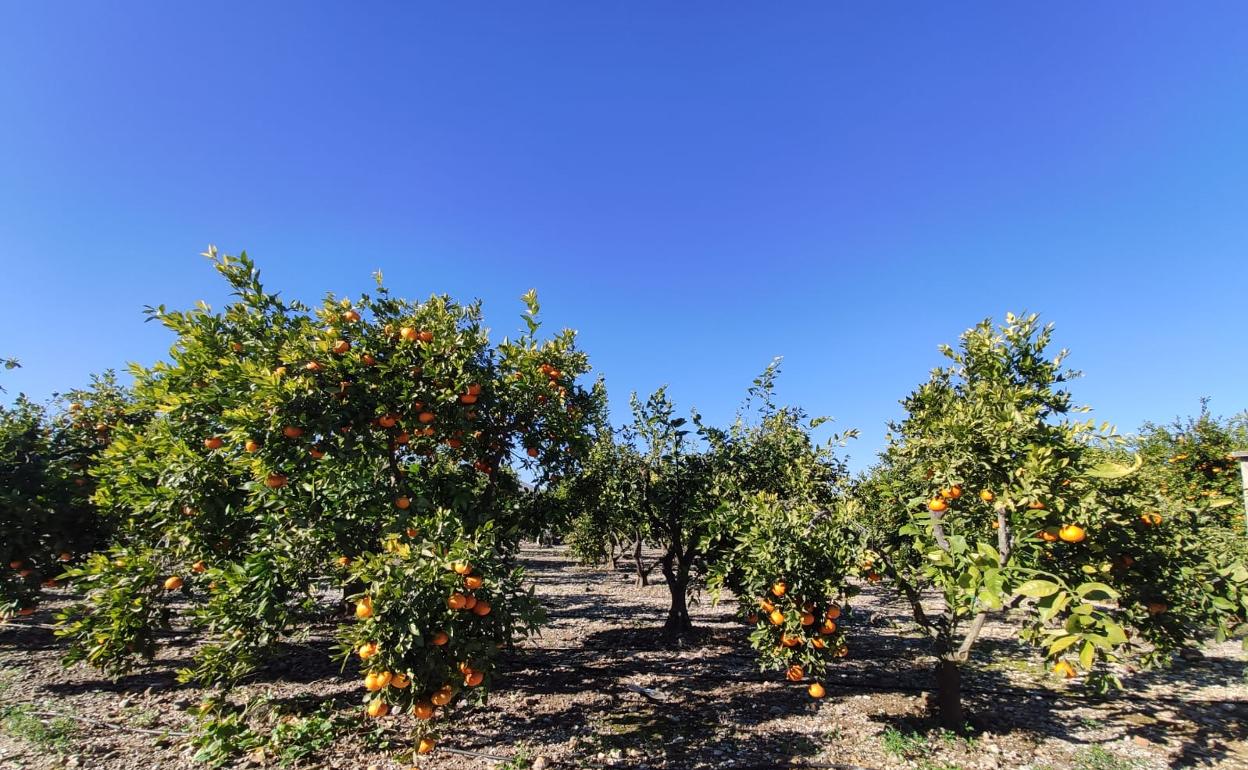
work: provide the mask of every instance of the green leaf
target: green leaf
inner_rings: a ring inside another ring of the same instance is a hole
[[[1094,478],[1107,479],[1119,479],[1130,475],[1142,467],[1142,456],[1137,453],[1134,457],[1133,465],[1126,465],[1110,462],[1101,463],[1086,470],[1084,475]]]
[[[1058,592],[1060,588],[1057,584],[1051,581],[1043,580],[1032,580],[1024,583],[1015,590],[1015,594],[1030,597],[1036,598],[1049,596]]]
[[[1094,661],[1095,653],[1095,646],[1090,642],[1085,642],[1079,656],[1081,665],[1084,669],[1090,669]]]
[[[1111,587],[1103,583],[1097,582],[1090,582],[1080,585],[1075,589],[1075,593],[1080,597],[1085,599],[1098,600],[1110,600],[1119,598],[1119,593]],[[1092,594],[1100,594],[1104,596],[1089,596]]]
[[[1080,637],[1075,635],[1066,635],[1060,637],[1049,646],[1048,654],[1051,656],[1064,650],[1071,646],[1080,640]]]

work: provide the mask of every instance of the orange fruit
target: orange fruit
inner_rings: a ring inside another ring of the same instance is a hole
[[[315,361],[311,361],[304,366],[305,370],[314,373],[319,372],[323,369],[320,363]]]
[[[384,717],[388,714],[390,709],[389,705],[379,698],[377,698],[369,702],[367,709],[367,713],[369,717],[374,718]]]
[[[814,624],[815,618],[813,614],[807,612],[802,614],[800,621],[802,626],[809,626]]]
[[[180,589],[183,585],[182,577],[174,575],[169,577],[165,580],[163,585],[165,590],[169,590],[170,591]]]
[[[427,411],[419,412],[418,419],[422,424],[428,424],[432,422],[436,419],[436,414]]]
[[[393,428],[397,423],[397,416],[389,413],[378,418],[378,424],[384,428]]]
[[[799,665],[795,664],[788,667],[786,671],[786,678],[790,681],[800,681],[804,676],[804,669]]]
[[[457,592],[452,594],[447,600],[447,606],[453,610],[459,610],[464,608],[467,603],[467,598],[462,594]]]
[[[419,331],[418,337],[419,341],[425,343],[433,342],[434,336],[432,332],[425,330]]]
[[[283,487],[287,484],[287,477],[281,474],[269,474],[265,481],[266,486],[273,489],[277,489]]]
[[[19,610],[18,613],[19,616],[27,617],[33,615],[35,611],[35,607],[24,607]]]
[[[808,693],[811,697],[816,699],[824,697],[826,693],[825,689],[819,682],[814,682],[808,688]]]
[[[260,450],[260,443],[253,439],[247,439],[244,444],[244,448],[247,453],[254,453]]]
[[[443,631],[436,631],[430,639],[431,643],[436,646],[441,646],[447,644],[449,640],[449,636]]]
[[[1084,540],[1086,536],[1085,530],[1080,526],[1072,524],[1066,524],[1061,527],[1058,534],[1061,540],[1068,543],[1078,543]]]
[[[202,560],[194,563],[191,568],[194,573],[200,574],[206,571],[206,563]]]
[[[356,603],[355,614],[358,619],[367,619],[372,617],[374,613],[373,603],[370,597],[365,596]]]
[[[417,333],[415,329],[411,327],[402,327],[399,332],[401,339],[408,342],[414,342],[417,338]]]
[[[479,600],[472,609],[472,610],[475,615],[483,617],[491,612],[491,606],[486,600]]]
[[[397,689],[405,689],[409,687],[411,683],[410,678],[405,674],[401,673],[397,673],[393,675],[389,685]]]
[[[275,376],[280,377],[284,376],[287,372],[287,367],[283,366],[278,366],[280,367],[275,368],[274,373]]]
[[[428,700],[422,699],[414,704],[412,711],[413,715],[422,720],[429,720],[433,718],[434,712],[434,705]]]
[[[1028,508],[1034,510],[1044,510],[1046,506],[1042,501],[1036,500],[1028,504]]]
[[[1154,526],[1160,524],[1163,520],[1161,515],[1152,511],[1151,513],[1146,513],[1141,516],[1141,521],[1146,525]]]
[[[1147,610],[1150,615],[1154,616],[1162,614],[1168,610],[1168,605],[1163,602],[1154,601],[1147,604]]]
[[[465,594],[465,601],[463,609],[468,610],[472,610],[476,607],[478,600],[474,595],[470,594]]]
[[[755,613],[751,613],[746,616],[745,622],[748,624],[754,625],[758,623],[760,617]]]
[[[482,391],[482,386],[479,384],[470,384],[467,389],[467,393],[474,396],[479,395]]]
[[[471,574],[473,568],[468,563],[457,562],[452,565],[452,570],[457,574],[464,576]]]
[[[832,605],[827,609],[826,613],[826,617],[833,620],[839,618],[842,612],[839,605]]]
[[[1049,527],[1037,532],[1038,536],[1045,542],[1056,542],[1059,538],[1056,527]]]
[[[782,647],[795,647],[801,645],[801,638],[799,637],[783,633],[780,642]]]
[[[346,567],[350,565],[351,561],[350,557],[344,556],[340,556],[336,561],[337,564],[342,567]]]
[[[230,347],[234,352],[239,353],[243,352],[243,347],[242,343],[238,342],[232,342]]]
[[[476,403],[478,399],[478,396],[469,394],[463,394],[459,396],[459,403],[466,405],[471,405]]]
[[[984,502],[992,502],[995,498],[994,493],[989,490],[980,490],[979,495],[980,499]]]
[[[14,560],[9,563],[10,568],[15,569],[20,569],[23,565],[24,562],[21,560]]]
[[[465,685],[472,687],[478,686],[483,682],[484,674],[478,671],[471,671],[465,674]]]
[[[356,322],[360,320],[360,316],[359,313],[353,310],[348,310],[342,314],[343,321],[352,322]]]
[[[345,340],[339,340],[333,344],[332,349],[331,347],[332,352],[338,355],[342,355],[350,350],[350,344]]]
[[[417,748],[417,753],[424,754],[431,752],[436,744],[435,739],[428,737],[422,737],[419,741]]]
[[[774,625],[782,625],[785,621],[785,615],[778,609],[772,611],[769,615],[770,622]]]
[[[771,591],[776,597],[780,597],[784,596],[787,590],[787,584],[783,581],[776,581],[771,587]]]
[[[288,438],[294,439],[302,436],[304,432],[302,428],[295,426],[287,426],[283,428],[283,435]]]
[[[1072,665],[1066,660],[1061,660],[1053,668],[1054,673],[1061,675],[1068,679],[1076,677],[1076,671]]]
[[[223,446],[223,440],[219,437],[213,437],[205,439],[203,443],[206,448],[210,450],[215,450]]]
[[[541,452],[535,447],[529,447],[526,451],[527,455],[532,458],[537,458]]]
[[[405,529],[405,534],[410,538],[414,538],[418,536],[419,532],[416,528],[409,527]]]
[[[373,355],[365,353],[361,357],[361,362],[366,365],[371,366],[377,363]]]
[[[434,706],[443,706],[449,703],[453,698],[454,693],[452,689],[449,685],[445,685],[434,693],[430,699]]]
[[[831,619],[826,619],[821,625],[819,630],[821,634],[829,635],[835,632],[837,628],[837,624]]]
[[[462,447],[462,440],[455,438],[450,438],[446,443],[450,448],[454,449],[458,449]]]
[[[58,555],[58,560],[62,562],[68,562],[72,560],[72,554],[67,551],[63,551]]]
[[[770,613],[776,609],[774,605],[768,600],[764,598],[759,600],[759,607],[765,612]]]
[[[483,584],[483,578],[475,575],[469,575],[464,578],[464,584],[467,589],[474,590],[481,588]]]
[[[394,505],[401,510],[407,510],[410,506],[410,499],[404,495],[399,497],[394,500]]]
[[[948,507],[947,503],[942,499],[938,498],[934,498],[929,501],[928,506],[929,510],[933,512],[944,512]]]
[[[827,642],[823,638],[819,637],[814,637],[810,639],[810,644],[817,649],[825,649],[827,646]]]
[[[406,445],[410,440],[410,436],[405,430],[395,436],[394,440],[395,444],[400,445]]]
[[[321,459],[325,456],[325,452],[316,448],[311,448],[309,454],[315,459]]]
[[[361,660],[365,660],[366,661],[377,654],[379,647],[376,642],[368,642],[357,647],[357,653]]]

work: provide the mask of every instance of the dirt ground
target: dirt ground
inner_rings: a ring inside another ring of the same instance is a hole
[[[716,607],[705,597],[694,608],[696,624],[706,633],[703,644],[683,650],[662,649],[654,642],[668,603],[664,584],[635,589],[624,565],[616,573],[574,565],[564,549],[529,546],[522,555],[551,619],[544,633],[510,655],[487,707],[453,714],[435,751],[416,761],[395,751],[413,725],[412,716],[387,717],[384,731],[355,730],[297,767],[373,770],[479,768],[773,768],[796,767],[944,770],[1010,769],[1248,768],[1248,664],[1237,643],[1215,646],[1165,672],[1123,673],[1126,690],[1105,700],[1093,700],[1043,674],[1038,658],[1021,649],[1006,626],[990,627],[966,675],[967,705],[975,730],[966,737],[941,732],[925,717],[931,660],[907,623],[905,608],[872,588],[842,620],[850,627],[870,627],[850,636],[851,654],[827,681],[828,697],[816,702],[777,672],[759,673],[729,603]],[[186,710],[204,699],[205,690],[176,684],[175,673],[189,655],[191,640],[175,637],[152,664],[114,682],[85,667],[62,670],[49,607],[26,623],[0,626],[0,704],[10,716],[0,722],[0,769],[163,769],[197,767],[185,737],[196,722]],[[289,708],[329,701],[351,719],[360,712],[357,676],[328,658],[331,627],[319,628],[230,696],[239,702],[262,694]],[[240,757],[235,767],[258,766],[271,758],[254,755]],[[28,715],[21,725],[11,716],[16,708]]]

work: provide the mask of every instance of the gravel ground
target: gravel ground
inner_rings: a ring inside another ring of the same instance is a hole
[[[1215,646],[1165,672],[1123,673],[1126,690],[1105,700],[1092,700],[1044,675],[1038,658],[1019,648],[1008,626],[990,626],[965,677],[967,705],[975,730],[969,739],[940,733],[925,716],[930,659],[907,623],[906,609],[870,587],[843,621],[870,631],[851,635],[851,653],[830,679],[827,698],[816,702],[776,672],[759,673],[745,642],[746,629],[733,620],[730,603],[713,607],[706,597],[692,609],[704,640],[688,649],[664,649],[654,642],[668,603],[664,584],[635,588],[624,564],[616,573],[574,565],[563,548],[527,547],[522,555],[552,621],[542,634],[510,655],[488,706],[453,714],[434,753],[421,757],[415,766],[434,769],[510,767],[749,768],[817,767],[914,768],[921,770],[1200,768],[1248,768],[1248,664],[1236,643]],[[41,739],[29,720],[0,720],[0,768],[40,770],[71,767],[118,770],[196,767],[182,733],[194,728],[188,710],[208,693],[176,683],[175,672],[189,656],[191,640],[175,638],[149,666],[113,682],[86,667],[60,668],[60,644],[43,624],[50,623],[54,602],[25,625],[0,626],[0,704],[74,717],[72,724],[38,716],[52,730]],[[331,701],[347,719],[359,713],[358,677],[328,659],[330,626],[314,631],[231,697],[239,701],[263,694],[289,707]],[[399,758],[393,746],[405,744],[412,717],[387,717],[384,731],[354,730],[299,767],[389,770],[414,767],[409,753]],[[258,766],[273,758],[249,755],[235,766]]]

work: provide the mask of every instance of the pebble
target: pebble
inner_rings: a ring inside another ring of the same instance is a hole
[[[550,760],[545,756],[539,756],[535,758],[530,766],[531,770],[546,770],[550,765]]]

